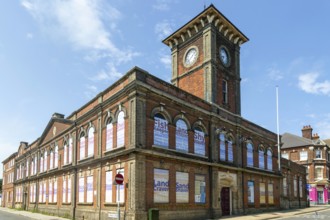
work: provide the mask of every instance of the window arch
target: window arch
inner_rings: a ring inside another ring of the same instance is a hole
[[[272,158],[272,152],[269,148],[267,151],[267,168],[268,170],[272,170],[273,169]]]
[[[85,152],[85,140],[86,142],[85,138],[85,134],[83,131],[80,135],[80,139],[79,140],[80,146],[79,150],[80,154],[80,159],[82,159],[86,157]]]
[[[72,154],[73,144],[73,140],[71,136],[69,139],[68,154],[68,162],[69,164],[72,163]]]
[[[183,151],[188,152],[188,130],[187,125],[185,121],[181,119],[180,119],[176,121],[176,149],[179,150]]]
[[[233,162],[233,143],[232,138],[231,136],[227,136],[227,140],[228,154],[228,160],[229,162]]]
[[[53,169],[54,167],[54,151],[52,148],[50,151],[50,169]]]
[[[112,150],[113,148],[113,126],[112,119],[113,118],[109,117],[106,122],[106,150],[109,151],[107,150]]]
[[[40,173],[44,172],[44,156],[42,152],[40,155],[40,158],[39,171]]]
[[[125,115],[124,111],[120,111],[117,117],[117,148],[119,147],[123,147],[125,144],[125,121],[124,117]]]
[[[169,137],[168,126],[168,122],[164,116],[160,113],[158,113],[154,115],[154,145],[155,145],[168,148]]]
[[[44,155],[44,169],[42,169],[46,172],[48,168],[48,154],[47,150],[45,150]]]
[[[58,145],[56,145],[54,149],[54,168],[57,168],[58,166]]]
[[[264,149],[261,145],[258,150],[259,166],[260,169],[264,169],[265,167],[265,154]]]
[[[89,157],[94,155],[94,134],[95,130],[93,126],[91,126],[88,131],[88,143],[87,156]]]
[[[63,163],[65,166],[68,162],[68,146],[67,141],[64,141],[63,150],[63,154],[64,160],[63,158]]]
[[[196,154],[205,155],[205,134],[201,127],[195,127],[194,130],[194,153]]]
[[[219,143],[220,147],[219,145],[220,151],[220,160],[225,161],[226,159],[226,153],[225,138],[225,132],[224,134],[223,132],[219,134]]]
[[[247,145],[247,166],[253,167],[254,163],[253,156],[253,146],[251,142],[248,142]]]

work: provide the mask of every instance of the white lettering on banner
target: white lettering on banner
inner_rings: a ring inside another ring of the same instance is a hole
[[[176,202],[179,203],[188,203],[189,199],[189,182],[188,184],[189,178],[189,174],[184,172],[176,172]]]
[[[167,120],[160,118],[156,116],[155,115],[154,121],[155,119],[154,126],[154,144],[158,146],[167,147],[168,147],[168,124]]]
[[[158,169],[154,169],[154,202],[157,203],[165,203],[169,202],[169,172],[168,170]]]
[[[194,148],[195,148],[194,152],[197,154],[205,155],[205,136],[204,132],[196,130],[194,130],[195,134],[194,132]]]
[[[125,129],[125,127],[124,112],[122,111],[118,114],[117,129],[117,147],[121,147],[124,146]]]
[[[177,150],[188,151],[188,137],[187,126],[185,122],[183,120],[179,119],[176,124],[176,148]]]

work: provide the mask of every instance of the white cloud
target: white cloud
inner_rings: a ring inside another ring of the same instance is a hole
[[[326,80],[322,82],[318,82],[317,80],[319,76],[319,73],[315,72],[311,72],[309,73],[303,74],[298,77],[299,82],[298,83],[299,88],[307,93],[315,94],[330,95],[330,82],[327,80]]]
[[[168,36],[173,33],[173,29],[172,28],[173,24],[167,20],[165,20],[161,22],[156,24],[155,28],[155,32],[158,36],[159,39],[162,39]]]
[[[328,118],[329,119],[324,119],[316,124],[315,128],[317,128],[313,130],[317,130],[319,135],[321,139],[330,139],[330,119]]]
[[[95,81],[113,81],[117,79],[118,79],[124,75],[118,71],[116,67],[112,62],[108,62],[105,69],[104,69],[99,72],[94,76],[90,78],[90,80]]]
[[[171,59],[171,55],[161,55],[160,60],[160,62],[164,64],[165,66],[165,68],[170,69],[171,69],[171,62],[172,64]]]
[[[130,47],[120,48],[114,44],[113,39],[120,30],[117,29],[117,23],[122,16],[120,11],[110,5],[107,0],[55,0],[51,1],[37,0],[21,0],[21,4],[33,17],[38,23],[42,31],[48,36],[58,38],[67,42],[76,50],[83,51],[85,60],[89,62],[96,62],[102,60],[106,60],[106,67],[99,71],[94,77],[89,78],[94,81],[109,80],[118,78],[121,74],[117,71],[117,67],[123,63],[131,61],[135,57],[141,55]],[[94,93],[94,87],[88,87],[87,97]]]
[[[152,7],[157,10],[161,11],[165,11],[170,9],[169,4],[170,6],[171,2],[170,0],[157,0],[155,4]]]
[[[271,80],[275,81],[279,81],[279,80],[283,79],[283,74],[280,70],[273,67],[272,67],[267,70],[268,74],[268,76],[269,76]]]
[[[86,85],[86,89],[84,93],[86,98],[89,99],[91,99],[95,97],[98,93],[99,92],[97,87],[94,85]]]

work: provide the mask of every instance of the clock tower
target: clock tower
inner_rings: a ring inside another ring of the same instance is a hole
[[[172,56],[172,77],[171,82],[178,87],[209,102],[211,102],[235,114],[241,114],[240,91],[240,45],[248,41],[248,38],[241,32],[220,12],[212,5],[211,5],[164,40],[162,41],[171,48]]]

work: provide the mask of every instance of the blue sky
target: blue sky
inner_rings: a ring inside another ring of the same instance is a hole
[[[0,158],[1,162],[12,153],[17,151],[20,141],[32,142],[41,135],[51,116],[55,112],[70,114],[113,83],[134,66],[138,66],[166,81],[170,81],[170,49],[160,41],[203,10],[204,6],[212,3],[251,40],[241,46],[241,70],[242,116],[247,119],[276,133],[276,104],[275,87],[279,85],[279,99],[280,133],[289,132],[300,136],[303,125],[309,125],[324,139],[330,138],[330,78],[330,45],[329,41],[330,1],[294,0],[249,0],[194,1],[174,0],[55,0],[51,1],[39,0],[3,1],[0,10],[0,98],[2,102],[0,114]]]

